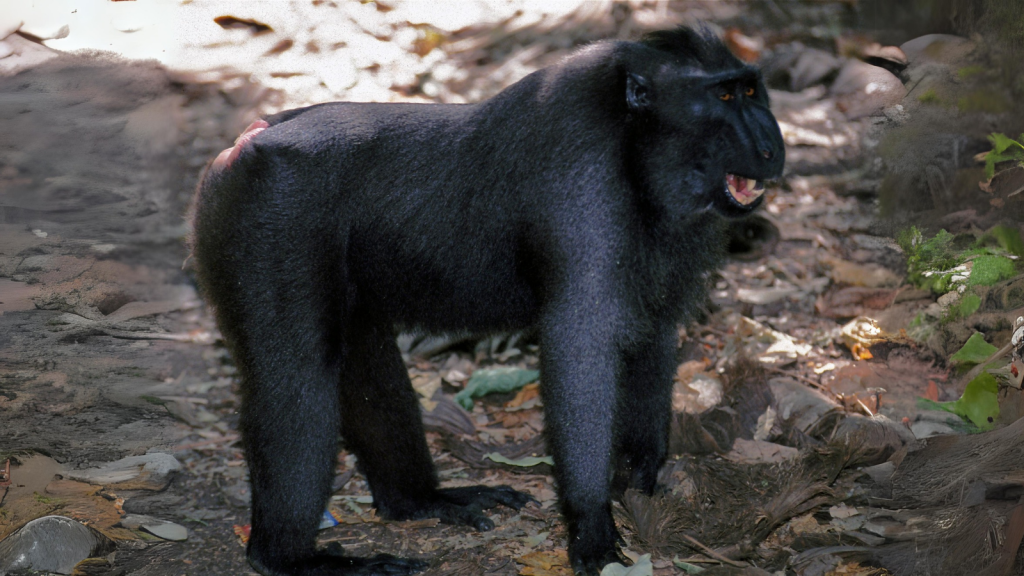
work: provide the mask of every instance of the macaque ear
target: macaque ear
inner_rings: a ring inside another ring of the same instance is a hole
[[[647,109],[651,103],[651,90],[648,81],[641,76],[633,73],[628,73],[626,81],[626,101],[630,111],[635,112]]]

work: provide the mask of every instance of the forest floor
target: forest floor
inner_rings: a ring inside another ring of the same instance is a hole
[[[185,5],[191,21],[204,23],[173,62],[132,61],[98,53],[59,53],[16,33],[2,39],[13,55],[0,59],[0,552],[0,573],[18,567],[10,553],[38,536],[17,529],[48,514],[72,518],[98,531],[75,573],[149,576],[251,574],[243,556],[248,517],[247,471],[239,441],[235,371],[209,311],[195,291],[184,242],[190,198],[204,165],[261,114],[326,100],[477,102],[587,41],[638,34],[699,18],[721,27],[735,52],[763,65],[787,148],[787,175],[771,189],[759,217],[736,225],[729,263],[714,277],[707,315],[681,329],[670,460],[661,473],[665,492],[650,498],[630,493],[614,509],[637,575],[699,573],[894,574],[1022,574],[1019,546],[1024,530],[1020,388],[1000,385],[978,405],[965,395],[964,363],[951,358],[976,331],[997,348],[1009,342],[1022,300],[1016,273],[977,290],[980,305],[959,318],[948,313],[968,297],[939,297],[908,278],[908,253],[894,238],[910,225],[898,213],[928,195],[927,217],[952,233],[982,238],[1018,200],[1004,182],[974,207],[949,183],[985,178],[975,154],[989,150],[988,132],[1011,131],[1014,121],[996,110],[946,123],[924,92],[941,95],[948,78],[988,57],[979,40],[933,39],[895,51],[842,24],[847,4],[799,3],[782,10],[774,3],[728,4],[594,1],[559,7],[485,10],[463,16],[417,11],[414,3],[278,3],[285,8],[252,10],[210,2]],[[473,341],[400,337],[413,385],[421,396],[430,445],[443,485],[507,484],[532,494],[541,504],[518,511],[495,509],[495,531],[483,533],[430,521],[386,522],[377,519],[354,457],[340,448],[330,526],[322,531],[322,542],[339,541],[355,554],[387,553],[428,559],[428,574],[566,575],[565,536],[541,436],[543,410],[531,375],[539,350],[528,334]],[[454,398],[470,385],[488,386],[487,368],[504,367],[523,381],[514,390],[478,397],[467,411]],[[926,174],[888,201],[884,170],[910,165]],[[919,165],[886,151],[895,134],[927,134],[904,145],[922,151]],[[936,408],[963,395],[967,419]],[[881,219],[887,201],[898,211]]]

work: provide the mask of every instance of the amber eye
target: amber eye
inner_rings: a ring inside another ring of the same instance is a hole
[[[729,101],[733,99],[734,97],[732,94],[728,93],[724,93],[719,96],[720,99],[724,101]]]
[[[745,95],[749,97],[754,95],[756,90],[752,87],[748,87],[745,91]]]

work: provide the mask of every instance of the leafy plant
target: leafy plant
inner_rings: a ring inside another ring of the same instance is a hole
[[[994,427],[995,420],[999,415],[998,392],[998,383],[995,377],[987,372],[983,372],[968,383],[961,398],[955,401],[947,402],[937,402],[924,398],[918,398],[917,403],[919,408],[928,409],[936,409],[950,412],[970,421],[981,430],[988,430]]]
[[[980,332],[975,332],[967,341],[962,348],[950,357],[950,361],[966,367],[972,366],[981,363],[990,357],[997,351],[997,347],[985,341],[984,337]]]
[[[985,157],[985,176],[990,180],[994,177],[996,164],[1008,161],[1015,161],[1018,167],[1024,167],[1024,133],[1020,136],[1019,140],[1014,140],[1001,133],[994,133],[989,135],[988,140],[993,143],[993,148]]]
[[[973,265],[968,282],[969,285],[974,285],[991,286],[1002,280],[1012,278],[1016,273],[1014,262],[1005,256],[985,255],[973,258]]]
[[[953,235],[942,229],[929,240],[915,227],[905,230],[896,238],[907,257],[908,280],[917,287],[928,289],[937,294],[943,294],[954,289],[963,291],[965,287],[981,285],[989,286],[1016,275],[1018,269],[1013,259],[1024,256],[1024,243],[1016,229],[1003,226],[998,226],[977,238],[970,235]],[[971,313],[977,308],[971,300],[961,311]]]
[[[954,236],[944,230],[940,230],[934,237],[926,240],[921,231],[914,226],[898,235],[897,242],[907,256],[908,280],[915,285],[922,288],[930,288],[939,293],[938,286],[933,286],[938,278],[934,278],[934,271],[942,271],[952,269],[961,263],[956,252],[952,247]]]
[[[937,402],[924,398],[918,398],[917,402],[918,408],[943,410],[953,413],[970,422],[980,430],[988,430],[994,426],[995,419],[999,416],[998,381],[986,368],[968,383],[960,399],[949,402]],[[961,370],[983,363],[997,352],[997,347],[987,342],[982,334],[975,331],[962,348],[950,357],[950,362],[959,366]]]

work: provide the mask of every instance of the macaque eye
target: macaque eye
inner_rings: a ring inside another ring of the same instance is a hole
[[[719,98],[724,101],[729,101],[733,100],[734,96],[730,93],[724,93],[720,95],[719,94]]]
[[[752,87],[748,87],[745,91],[745,95],[749,97],[754,96],[756,90]]]

